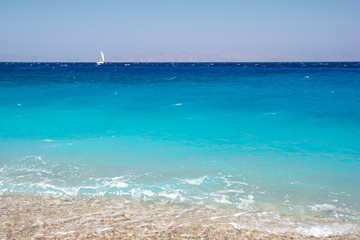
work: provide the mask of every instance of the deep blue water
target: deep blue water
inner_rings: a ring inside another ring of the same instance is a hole
[[[349,224],[349,229],[359,229],[360,203],[360,62],[336,63],[107,63],[101,66],[91,63],[0,63],[0,194],[19,192],[42,193],[76,196],[90,195],[99,196],[120,196],[141,201],[163,201],[168,203],[203,204],[211,206],[226,206],[248,214],[270,212],[277,216],[284,214],[292,214],[300,219],[315,216]]]

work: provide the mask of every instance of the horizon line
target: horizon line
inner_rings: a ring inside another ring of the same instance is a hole
[[[329,63],[342,62],[346,63],[351,62],[359,62],[360,64],[360,60],[343,60],[337,61],[333,60],[329,60],[327,61],[108,61],[104,62],[104,64],[109,63]],[[96,61],[0,61],[0,63],[96,63]]]

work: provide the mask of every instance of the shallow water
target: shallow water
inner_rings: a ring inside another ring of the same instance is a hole
[[[303,223],[307,230],[319,224],[309,222],[309,217],[329,221],[325,228],[315,230],[323,234],[340,234],[359,231],[360,209],[360,69],[360,63],[188,63],[135,64],[109,63],[100,66],[90,63],[0,63],[0,193],[29,193],[74,196],[123,197],[131,200],[161,203],[189,204],[213,208],[224,207],[247,216],[262,216],[270,221],[278,221],[278,228],[287,227],[283,215],[289,215],[299,224]]]

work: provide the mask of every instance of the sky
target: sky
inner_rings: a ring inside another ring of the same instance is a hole
[[[0,61],[98,61],[100,49],[104,52],[106,60],[111,61],[292,61],[360,61],[360,0],[238,0],[125,0],[60,0],[0,0]]]

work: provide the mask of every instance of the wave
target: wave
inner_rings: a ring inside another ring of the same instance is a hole
[[[118,176],[108,177],[94,177],[93,172],[85,171],[85,167],[74,163],[68,164],[57,162],[50,162],[42,156],[36,155],[30,155],[0,167],[0,197],[10,194],[25,193],[30,193],[38,195],[48,195],[59,197],[79,198],[84,197],[121,197],[130,201],[154,203],[169,205],[178,204],[194,206],[204,206],[214,214],[208,217],[219,220],[230,215],[238,221],[226,222],[235,228],[244,227],[252,229],[258,229],[278,233],[290,231],[310,236],[324,237],[332,235],[340,235],[359,231],[360,213],[356,206],[344,200],[347,194],[340,192],[329,192],[326,199],[307,199],[307,202],[300,202],[282,187],[283,195],[278,195],[274,189],[258,185],[241,175],[217,173],[212,175],[208,174],[195,177],[178,177],[172,176],[164,177],[159,174],[150,172],[142,173],[136,173],[128,172]],[[296,181],[289,181],[290,190],[296,187],[304,187]],[[241,223],[240,219],[244,217],[252,220]],[[219,209],[227,214],[218,216]]]

